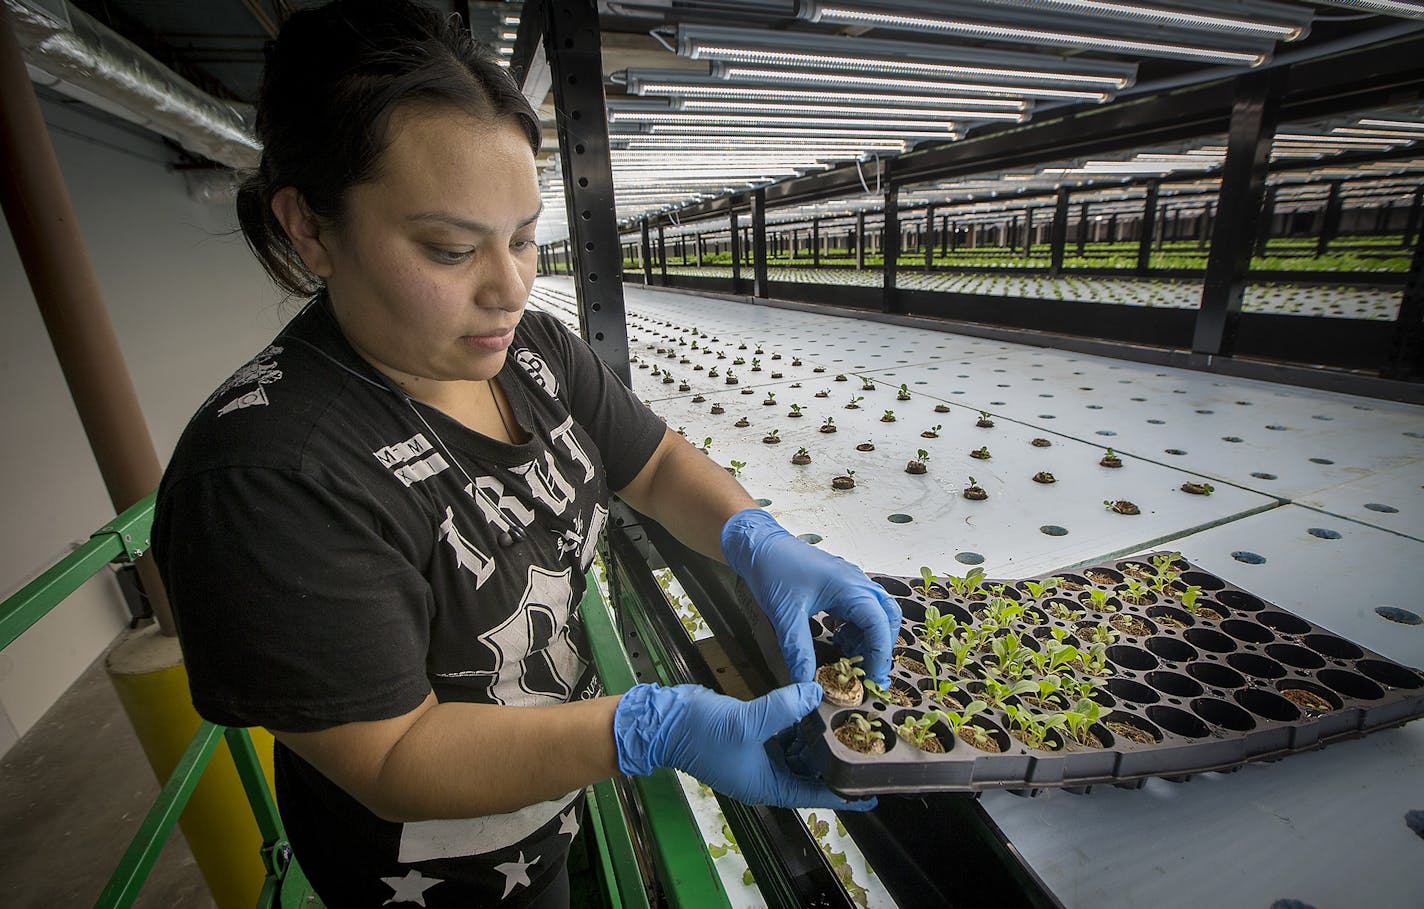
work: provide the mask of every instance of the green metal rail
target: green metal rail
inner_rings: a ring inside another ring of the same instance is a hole
[[[244,728],[228,728],[203,721],[144,819],[95,906],[99,909],[124,909],[131,906],[220,743],[225,739],[263,840],[261,852],[266,874],[257,902],[258,909],[320,909],[321,905],[293,854],[250,736]],[[0,604],[0,650],[4,649],[109,563],[133,561],[149,549],[155,497],[152,493],[92,534],[90,539]],[[669,771],[633,783],[655,839],[656,874],[676,909],[725,909],[729,904],[680,787]],[[596,854],[594,872],[603,886],[608,909],[649,909],[650,905],[624,807],[613,781],[605,781],[588,788],[588,832]],[[581,607],[591,635],[596,664],[608,690],[617,694],[632,686],[634,675],[593,576],[589,575]]]

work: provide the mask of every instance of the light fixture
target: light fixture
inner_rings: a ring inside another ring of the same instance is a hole
[[[632,75],[630,69],[626,88],[636,95],[693,99],[717,99],[725,101],[741,100],[782,102],[782,106],[789,102],[832,103],[910,106],[927,109],[952,107],[1008,111],[1023,111],[1032,107],[1030,102],[1015,99],[960,97],[949,95],[906,95],[889,93],[822,90],[734,84],[719,80],[712,84],[669,81],[652,81]]]
[[[1199,45],[1176,44],[1158,41],[1055,29],[1038,29],[971,18],[921,15],[907,10],[880,10],[811,1],[802,5],[802,16],[814,22],[954,35],[974,39],[1025,43],[1190,60],[1227,65],[1258,66],[1267,61],[1270,55],[1267,47],[1240,50]]]
[[[1410,142],[1424,140],[1424,132],[1411,132],[1404,130],[1373,129],[1352,127],[1337,127],[1332,130],[1332,135],[1373,137],[1383,139],[1399,139],[1405,142]]]
[[[1151,3],[1125,2],[1121,0],[978,0],[989,5],[1058,12],[1087,17],[1100,17],[1108,22],[1130,21],[1149,25],[1229,35],[1242,35],[1274,41],[1295,41],[1307,35],[1312,14],[1308,9],[1273,2],[1265,3],[1248,0],[1188,0],[1180,7],[1161,2]]]
[[[847,73],[802,72],[735,65],[728,65],[723,71],[727,79],[780,83],[862,87],[901,90],[978,94],[994,97],[1033,98],[1103,102],[1111,97],[1110,92],[1051,88],[1034,86],[1017,86],[874,77]]]
[[[1424,122],[1376,118],[1364,118],[1359,121],[1359,125],[1424,131]]]
[[[945,109],[909,108],[825,104],[805,108],[809,112],[820,114],[835,114],[898,118],[986,120],[1001,120],[1024,122],[1028,115],[1019,111],[982,111]],[[783,112],[788,109],[785,103],[741,101],[720,101],[686,100],[677,104],[681,111],[708,111]]]
[[[610,124],[623,123],[725,125],[759,125],[771,131],[784,126],[799,127],[819,126],[857,130],[872,129],[883,131],[902,129],[917,129],[932,132],[954,132],[954,124],[950,121],[876,119],[872,122],[861,118],[854,119],[819,116],[820,111],[814,111],[812,116],[752,116],[724,115],[709,116],[695,113],[624,111],[615,111],[609,114]]]
[[[868,136],[888,138],[956,140],[961,137],[959,133],[935,130],[898,129],[886,130],[872,125],[861,131],[845,127],[820,127],[794,128],[778,127],[774,132],[781,137],[823,137],[850,136],[862,131]],[[767,132],[767,128],[761,125],[733,126],[685,124],[654,124],[649,128],[653,134],[672,132],[695,135],[761,135]]]
[[[1336,6],[1403,18],[1424,19],[1424,4],[1415,0],[1318,0],[1320,2]]]
[[[1136,77],[1136,64],[1068,58],[1016,51],[794,31],[777,31],[682,24],[675,28],[676,53],[690,59],[851,70],[862,70],[1011,83],[1039,82],[1115,90],[1130,86]]]

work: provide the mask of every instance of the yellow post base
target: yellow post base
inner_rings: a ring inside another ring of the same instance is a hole
[[[125,633],[106,656],[106,669],[160,785],[170,776],[201,722],[191,703],[187,677],[176,638],[162,636],[156,626]],[[181,817],[179,824],[219,909],[251,909],[256,905],[265,874],[260,852],[262,840],[227,747],[220,744]],[[262,728],[249,730],[270,786],[273,778],[271,736]]]

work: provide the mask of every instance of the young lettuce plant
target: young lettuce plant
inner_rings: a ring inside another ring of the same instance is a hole
[[[932,709],[919,717],[907,716],[895,729],[896,733],[920,749],[924,749],[929,740],[935,737],[932,728],[941,718],[941,712]]]
[[[1088,738],[1091,733],[1091,727],[1099,719],[1101,712],[1101,706],[1087,697],[1078,700],[1071,709],[1063,713],[1065,726],[1072,737],[1078,744],[1085,745],[1089,744]]]
[[[1038,689],[1037,683],[1033,680],[1021,679],[1010,684],[1005,683],[993,678],[985,678],[984,683],[984,699],[991,705],[1003,708],[1008,698],[1027,694],[1031,695],[1036,693]]]
[[[935,605],[931,604],[926,606],[925,613],[925,629],[920,638],[927,652],[942,652],[945,648],[945,642],[954,632],[959,624],[952,614],[947,613],[941,614],[939,609]]]
[[[988,731],[969,722],[972,718],[988,709],[988,704],[982,700],[973,700],[959,711],[944,710],[939,713],[954,733],[976,747],[982,747],[992,737]]]
[[[963,598],[969,598],[978,587],[984,576],[983,568],[977,567],[972,569],[963,578],[952,575],[948,575],[946,579],[954,590],[956,594]]]
[[[922,588],[923,592],[927,597],[931,595],[932,586],[937,578],[931,569],[927,566],[921,566],[920,573],[923,583]]]
[[[1064,714],[1058,713],[1039,718],[1030,710],[1006,704],[1003,709],[1011,724],[1020,731],[1020,738],[1028,747],[1041,750],[1052,750],[1057,746],[1047,738],[1049,732],[1065,723],[1066,719]]]

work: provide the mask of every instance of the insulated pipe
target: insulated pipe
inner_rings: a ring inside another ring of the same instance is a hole
[[[0,4],[0,163],[8,178],[0,181],[0,203],[116,514],[125,510],[156,488],[163,472],[77,223],[47,129],[25,67],[9,9]],[[139,576],[163,635],[174,635],[171,610],[152,558],[137,559]]]

